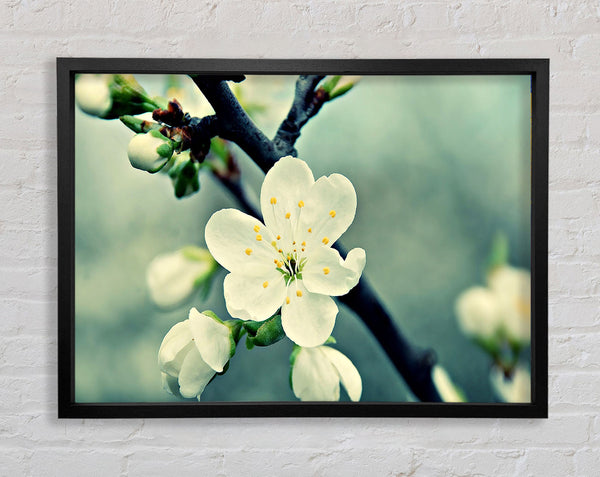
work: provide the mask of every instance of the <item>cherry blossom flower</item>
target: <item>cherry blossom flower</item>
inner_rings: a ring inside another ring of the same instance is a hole
[[[328,346],[319,346],[312,348],[298,347],[292,355],[291,362],[291,380],[292,388],[296,397],[303,401],[338,401],[340,397],[340,381],[352,401],[359,401],[362,393],[362,381],[359,373],[351,361],[342,353]]]
[[[456,312],[460,326],[465,334],[476,337],[486,339],[494,338],[500,333],[504,334],[510,341],[523,344],[530,341],[530,310],[531,306],[530,295],[530,275],[528,271],[505,265],[491,270],[487,277],[487,287],[480,286],[472,287],[464,291],[458,298],[456,302]]]
[[[216,260],[230,272],[224,280],[224,293],[228,312],[234,317],[246,320],[262,321],[274,315],[281,306],[282,327],[287,336],[298,345],[306,347],[319,346],[325,342],[333,330],[338,309],[331,296],[344,295],[358,283],[366,261],[365,251],[360,248],[352,249],[344,260],[332,245],[347,229],[354,219],[357,201],[354,188],[347,178],[337,173],[315,180],[309,166],[302,160],[288,156],[279,160],[267,174],[262,186],[260,200],[264,223],[235,209],[224,209],[213,214],[206,226],[205,237],[208,248]]]
[[[174,395],[180,394],[183,398],[195,398],[199,399],[206,386],[216,373],[222,372],[225,366],[235,351],[235,344],[230,328],[215,317],[192,308],[189,313],[188,319],[173,326],[165,336],[159,349],[158,360],[162,375],[163,387]]]

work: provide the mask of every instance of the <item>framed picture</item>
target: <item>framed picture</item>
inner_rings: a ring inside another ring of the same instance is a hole
[[[57,59],[58,99],[59,314],[59,417],[233,417],[238,416],[547,417],[547,234],[549,61],[544,59],[432,60],[236,60],[61,58]]]

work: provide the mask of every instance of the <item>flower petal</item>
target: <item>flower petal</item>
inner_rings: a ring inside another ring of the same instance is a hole
[[[297,220],[303,209],[300,205],[300,201],[306,202],[309,190],[314,183],[314,177],[306,162],[291,156],[287,156],[280,159],[268,172],[262,185],[260,201],[263,217],[266,225],[276,235],[281,235],[283,241],[291,243],[293,239],[293,232],[296,228]]]
[[[512,377],[507,379],[500,367],[494,366],[490,373],[490,380],[493,388],[497,395],[505,402],[516,402],[527,403],[531,402],[531,377],[529,371],[521,366],[517,366],[513,371]]]
[[[433,382],[440,396],[444,402],[466,402],[464,397],[451,379],[445,368],[439,365],[435,365],[431,372]]]
[[[192,347],[183,362],[179,376],[180,395],[185,398],[190,398],[199,397],[208,383],[216,373],[208,364],[203,361],[201,356],[196,347]]]
[[[357,205],[357,199],[355,190],[352,184],[345,176],[338,174],[333,174],[327,177],[320,177],[309,190],[299,223],[295,241],[306,241],[311,250],[315,246],[325,246],[330,247],[347,229],[354,219]]]
[[[174,325],[164,337],[159,350],[158,357],[158,362],[160,370],[172,376],[178,376],[184,359],[193,345],[192,339],[193,337],[189,327],[189,321],[185,320]]]
[[[285,282],[282,274],[272,267],[269,272],[260,277],[252,277],[235,273],[231,273],[226,276],[224,282],[224,295],[228,312],[232,317],[247,320],[262,321],[272,316],[284,302],[286,289]]]
[[[172,376],[164,372],[161,372],[161,381],[163,389],[169,393],[175,396],[180,395],[179,390],[179,386],[177,377]]]
[[[283,303],[281,316],[283,329],[288,337],[297,344],[304,347],[314,347],[323,344],[330,336],[335,324],[335,320],[338,310],[337,306],[331,297],[325,295],[310,293],[304,286],[301,280],[297,280],[288,286],[287,293],[290,303]]]
[[[223,267],[232,272],[237,272],[253,276],[260,276],[273,267],[273,260],[276,256],[276,252],[271,244],[273,237],[266,227],[256,219],[235,209],[222,209],[211,216],[205,228],[205,240],[212,255]]]
[[[349,358],[337,350],[327,346],[322,346],[319,349],[327,358],[335,368],[344,387],[349,396],[352,401],[359,401],[362,393],[362,381],[358,371]]]
[[[483,287],[472,287],[460,294],[456,301],[455,310],[461,328],[465,334],[478,337],[487,338],[491,337],[496,333],[499,328],[501,319],[499,302],[495,294],[488,289]]]
[[[310,292],[333,296],[345,295],[358,283],[366,262],[366,255],[364,250],[360,248],[355,248],[349,252],[345,261],[341,257],[338,251],[334,249],[326,247],[318,247],[309,257],[302,271],[302,278],[305,286]]]
[[[530,273],[526,270],[516,268],[508,266],[503,266],[492,271],[488,276],[488,283],[490,288],[496,295],[502,308],[503,325],[506,332],[510,339],[520,342],[529,342],[531,331],[531,294]]]
[[[189,321],[190,329],[194,339],[195,344],[203,360],[216,372],[222,372],[225,365],[231,358],[235,345],[228,327],[209,316],[199,312],[196,308],[192,308],[189,313]]]
[[[340,393],[338,372],[322,352],[320,348],[303,348],[298,352],[293,366],[291,379],[294,395],[303,401],[338,401]]]
[[[170,308],[182,303],[193,294],[196,289],[196,279],[204,275],[211,269],[211,263],[207,260],[203,261],[191,260],[180,250],[156,256],[147,267],[146,279],[152,300],[161,308]]]

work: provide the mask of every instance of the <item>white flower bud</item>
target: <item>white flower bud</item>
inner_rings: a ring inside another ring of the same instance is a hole
[[[205,313],[201,313],[192,307],[188,319],[173,326],[166,335],[161,344],[158,355],[158,360],[163,386],[168,392],[187,398],[195,398],[199,400],[202,393],[208,383],[216,373],[222,372],[225,366],[235,351],[235,345],[230,328],[218,320]]]
[[[492,387],[499,398],[506,402],[510,402],[527,403],[531,402],[531,377],[528,370],[521,366],[517,366],[513,371],[511,377],[507,378],[501,368],[495,366],[490,373],[490,380]]]
[[[127,152],[131,165],[135,168],[152,173],[158,172],[169,160],[173,153],[173,147],[169,139],[156,130],[143,134],[138,134],[132,138],[129,144]]]
[[[159,307],[167,309],[181,304],[188,299],[201,287],[210,285],[210,280],[217,268],[217,264],[210,253],[204,249],[190,246],[173,252],[159,255],[152,260],[148,267],[146,274],[146,279],[151,298]]]
[[[112,106],[112,102],[111,93],[109,88],[107,75],[84,74],[77,77],[75,84],[75,99],[79,107],[86,113],[94,116],[103,117],[109,112]]]

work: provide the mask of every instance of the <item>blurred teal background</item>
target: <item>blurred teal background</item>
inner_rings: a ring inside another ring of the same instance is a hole
[[[365,77],[349,94],[328,104],[306,125],[297,144],[299,157],[307,161],[316,177],[338,172],[352,180],[359,198],[356,219],[341,241],[348,248],[360,246],[368,252],[365,273],[402,330],[414,343],[436,349],[440,363],[473,402],[495,401],[489,383],[489,358],[460,332],[453,310],[455,297],[467,287],[483,283],[485,264],[494,235],[501,230],[510,239],[510,264],[530,269],[530,76],[409,76],[405,77]],[[204,246],[204,226],[213,211],[238,205],[208,176],[202,175],[202,191],[188,199],[176,200],[168,176],[152,175],[131,168],[125,150],[133,134],[117,121],[103,121],[76,111],[76,308],[75,381],[77,402],[150,401],[176,400],[162,389],[156,355],[162,339],[172,325],[186,318],[190,306],[214,310],[220,317],[227,318],[222,291],[223,271],[218,274],[209,297],[203,302],[197,297],[188,304],[171,312],[160,311],[151,303],[145,285],[145,268],[155,255],[191,244]],[[271,347],[247,350],[241,342],[228,372],[211,383],[202,395],[203,401],[275,401],[296,400],[288,384],[290,341],[286,339]],[[407,401],[415,399],[361,321],[341,305],[334,332],[340,350],[354,362],[363,379],[363,401]],[[293,100],[293,77],[251,77],[238,88],[247,103],[263,103],[266,108],[255,115],[255,122],[271,137]],[[137,76],[150,95],[165,95],[168,85],[178,84],[178,89],[168,91],[180,99],[185,110],[201,115],[210,111],[187,77]],[[236,153],[250,188],[258,193],[263,175],[239,149]]]

